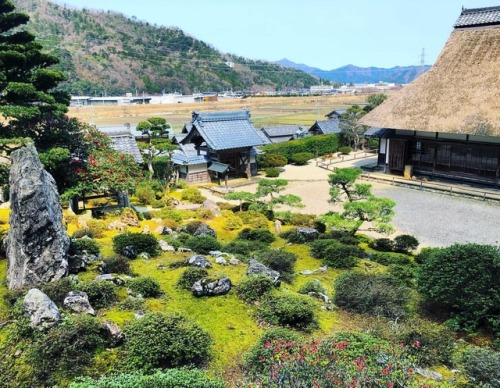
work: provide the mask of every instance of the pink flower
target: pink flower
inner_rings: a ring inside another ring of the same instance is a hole
[[[265,348],[269,348],[271,346],[271,342],[269,341],[268,340],[265,344]]]
[[[413,345],[417,347],[420,347],[421,344],[420,341],[416,340],[417,341],[414,341]]]

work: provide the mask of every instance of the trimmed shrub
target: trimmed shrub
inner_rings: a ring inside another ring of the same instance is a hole
[[[263,146],[262,150],[266,152],[266,155],[271,154],[278,154],[290,159],[293,154],[304,152],[308,152],[319,156],[338,151],[338,136],[334,134],[330,135],[321,135],[303,138],[282,143],[271,144]]]
[[[363,314],[368,314],[376,316],[383,316],[392,319],[404,317],[407,313],[410,294],[408,289],[396,283],[388,277],[384,275],[368,274],[352,271],[341,274],[334,283],[335,292],[333,301],[338,306],[347,310]]]
[[[190,365],[201,365],[207,361],[210,353],[210,346],[212,341],[209,335],[196,324],[177,313],[153,313],[142,318],[133,320],[125,329],[126,338],[125,347],[128,359],[128,366],[134,369],[141,369],[148,371],[157,368],[169,368]]]
[[[154,190],[148,182],[143,182],[136,186],[135,191],[135,196],[138,200],[141,205],[147,205],[152,204],[152,202],[156,200],[155,190]]]
[[[182,190],[181,199],[195,204],[202,204],[206,199],[206,197],[202,196],[200,190],[194,187],[188,187]]]
[[[314,227],[314,221],[316,217],[315,215],[309,214],[293,213],[288,220],[288,223],[294,226],[305,227]]]
[[[245,356],[244,361],[245,369],[255,372],[259,372],[262,370],[263,366],[262,360],[272,358],[271,345],[274,341],[291,342],[296,342],[301,338],[299,334],[291,330],[279,327],[275,327],[267,330],[263,333]]]
[[[302,285],[299,290],[298,292],[301,294],[307,294],[310,292],[320,293],[325,294],[327,293],[326,289],[323,286],[320,281],[316,280],[313,280]]]
[[[230,214],[225,214],[225,218],[226,218],[224,225],[224,229],[231,230],[236,230],[242,227],[243,226],[243,222],[241,218],[231,212]]]
[[[76,290],[87,293],[89,301],[93,308],[98,309],[107,307],[117,301],[117,296],[115,292],[115,286],[111,282],[105,281],[87,281],[76,284]]]
[[[378,238],[380,239],[376,239],[369,243],[369,246],[374,249],[380,251],[386,252],[390,252],[394,250],[394,243],[391,239],[385,238]]]
[[[500,352],[494,351],[486,348],[470,347],[463,353],[463,366],[466,374],[473,386],[498,387],[500,383]]]
[[[424,264],[432,253],[437,250],[440,248],[438,248],[425,247],[421,249],[419,253],[415,258],[415,262],[418,264]]]
[[[419,245],[419,241],[414,236],[410,235],[399,235],[394,238],[394,251],[397,252],[404,253],[408,253],[413,250],[417,249]]]
[[[340,152],[344,155],[349,155],[352,151],[351,147],[347,146],[343,146],[339,148],[339,152]]]
[[[198,221],[192,221],[187,224],[181,228],[182,232],[184,232],[190,235],[194,235],[194,234],[201,226],[205,224],[204,222],[200,221],[196,220]]]
[[[264,275],[254,275],[243,279],[240,283],[237,288],[237,293],[239,297],[247,302],[253,302],[261,299],[265,295],[269,293],[274,287],[273,283],[271,279]]]
[[[204,208],[200,208],[195,211],[196,218],[200,219],[209,220],[214,218],[215,217],[214,212],[210,209]]]
[[[162,295],[161,287],[157,280],[151,277],[137,277],[127,281],[127,286],[130,290],[136,294],[142,295],[142,297],[146,298],[150,297],[154,298]]]
[[[290,161],[297,165],[305,165],[309,162],[308,161],[314,158],[314,154],[312,153],[307,152],[303,152],[299,153],[291,154]]]
[[[247,256],[254,252],[262,251],[268,249],[268,245],[264,243],[257,241],[237,240],[233,240],[233,241],[225,245],[223,248],[224,251],[230,253],[238,255]]]
[[[267,168],[284,167],[287,163],[287,159],[285,156],[275,153],[264,153],[266,154],[261,154],[257,155],[257,163],[260,169],[261,168]]]
[[[85,228],[78,229],[72,234],[72,238],[75,239],[80,239],[84,237],[95,238],[94,232],[89,228]]]
[[[411,265],[412,261],[410,257],[405,255],[387,252],[381,253],[376,252],[371,254],[370,257],[371,260],[383,265]]]
[[[100,268],[101,273],[105,274],[109,273],[124,274],[130,275],[132,273],[129,260],[127,258],[120,255],[113,255],[103,259],[103,262]]]
[[[268,177],[278,177],[280,173],[279,169],[275,167],[269,167],[265,169],[265,176]]]
[[[192,236],[186,240],[185,245],[192,250],[197,253],[202,254],[207,254],[211,251],[219,250],[221,249],[221,245],[216,238],[209,236]]]
[[[282,279],[289,282],[293,278],[294,274],[294,266],[297,260],[297,256],[291,252],[287,252],[279,250],[274,250],[270,251],[262,252],[258,257],[260,262],[270,268],[280,273]]]
[[[172,220],[176,222],[177,223],[181,222],[183,219],[182,213],[177,210],[167,208],[156,211],[152,211],[151,214],[156,218],[160,218],[165,221],[168,220]]]
[[[45,293],[57,306],[62,306],[65,298],[69,292],[75,289],[76,285],[72,282],[70,278],[65,277],[55,281],[46,283],[41,286],[41,291]]]
[[[360,248],[356,246],[348,245],[338,243],[336,244],[332,244],[326,247],[324,251],[323,263],[330,266],[334,268],[343,269],[351,268],[357,265],[359,258],[364,255],[364,251]]]
[[[124,248],[130,246],[134,247],[137,253],[146,252],[151,256],[157,256],[160,252],[157,238],[153,234],[131,233],[122,233],[124,234],[119,234],[113,237],[113,249],[115,253],[122,254]]]
[[[269,225],[269,221],[266,217],[266,216],[261,213],[256,211],[249,210],[247,211],[237,213],[237,215],[245,224],[255,227],[253,228],[258,228],[267,229]]]
[[[117,306],[119,310],[126,311],[137,311],[142,310],[144,309],[145,299],[143,298],[128,297],[128,298],[120,302]]]
[[[290,229],[290,230],[280,233],[280,237],[286,240],[290,243],[297,244],[304,244],[308,241],[306,237],[302,234],[297,231],[297,229]]]
[[[238,233],[238,239],[246,240],[251,241],[257,241],[270,244],[275,241],[275,237],[269,230],[260,228],[254,229],[247,228]]]
[[[403,285],[410,287],[414,287],[417,274],[417,270],[416,265],[409,265],[391,264],[388,268],[387,274],[391,277],[395,279]]]
[[[104,340],[101,334],[101,325],[97,319],[88,315],[79,315],[65,319],[64,323],[53,327],[45,334],[38,336],[31,349],[29,356],[29,363],[33,368],[39,382],[44,386],[51,386],[57,384],[58,380],[63,379],[70,379],[76,376],[83,375],[86,369],[91,363],[93,359],[94,353],[99,347],[104,345]]]
[[[87,238],[82,238],[80,239],[71,239],[68,253],[71,255],[79,255],[85,253],[98,256],[100,254],[100,250],[99,246],[95,240]]]
[[[315,305],[311,298],[299,295],[281,295],[277,296],[269,296],[256,312],[258,316],[270,323],[308,331],[316,328],[318,325],[315,314]]]
[[[194,283],[199,280],[208,276],[208,272],[205,269],[196,267],[189,267],[182,273],[179,279],[175,285],[179,288],[190,290]]]
[[[151,388],[155,387],[168,388],[226,388],[226,383],[222,380],[218,378],[209,377],[207,373],[201,370],[195,369],[171,369],[162,371],[156,371],[152,374],[145,374],[141,371],[101,377],[97,381],[87,377],[79,378],[69,385],[70,388],[108,388],[113,387],[128,388],[147,387]]]

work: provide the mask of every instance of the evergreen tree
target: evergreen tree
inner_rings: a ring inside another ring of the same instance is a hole
[[[60,72],[49,67],[59,62],[57,57],[42,52],[42,46],[36,42],[34,35],[19,28],[28,22],[29,16],[23,13],[15,12],[15,7],[10,0],[0,0],[0,111],[5,121],[0,124],[1,138],[31,138],[37,146],[44,142],[46,136],[50,134],[55,127],[60,125],[69,104],[69,95],[53,90],[66,77]]]

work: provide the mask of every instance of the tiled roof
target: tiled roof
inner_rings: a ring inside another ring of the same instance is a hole
[[[207,163],[211,160],[210,159],[207,155],[200,155],[188,156],[181,151],[179,150],[172,155],[172,160],[174,164],[181,165],[194,165]]]
[[[115,150],[132,156],[137,163],[143,163],[143,159],[134,137],[129,130],[122,130],[120,131],[109,131],[104,133],[112,140],[110,146]]]
[[[316,122],[309,130],[309,132],[319,132],[323,134],[333,134],[340,133],[341,131],[339,124],[337,120],[324,120],[320,121],[316,121]]]
[[[190,142],[192,138],[198,135],[202,137],[208,147],[216,151],[257,146],[266,144],[261,138],[250,122],[250,114],[248,110],[240,110],[242,111],[219,112],[208,112],[204,113],[198,112],[193,112],[192,124],[194,125],[182,143]]]
[[[270,144],[271,142],[267,136],[262,130],[258,130],[257,133],[261,139],[264,143],[265,144]]]
[[[210,171],[218,172],[219,173],[223,173],[227,171],[230,167],[230,165],[218,162],[213,162],[208,169]]]
[[[466,27],[481,26],[500,24],[500,6],[495,6],[493,7],[480,8],[468,9],[463,9],[457,21],[454,26],[456,28]]]
[[[269,138],[272,137],[280,137],[289,136],[291,137],[299,131],[303,130],[300,126],[296,125],[283,125],[281,126],[277,126],[263,127],[262,130]]]
[[[365,137],[372,137],[383,138],[388,136],[394,133],[394,130],[392,129],[377,127],[370,127],[364,134]]]
[[[325,117],[331,118],[336,117],[336,118],[340,118],[340,116],[348,110],[344,109],[336,109],[325,115]]]

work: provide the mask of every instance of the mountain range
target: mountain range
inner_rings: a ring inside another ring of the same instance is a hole
[[[387,68],[369,67],[365,68],[356,66],[351,64],[332,70],[324,70],[303,64],[294,63],[286,58],[275,62],[286,68],[291,68],[303,71],[318,78],[325,80],[342,83],[377,83],[381,81],[392,83],[403,84],[409,83],[414,79],[428,70],[432,66],[426,65],[422,67],[418,66],[398,66],[391,68]]]

